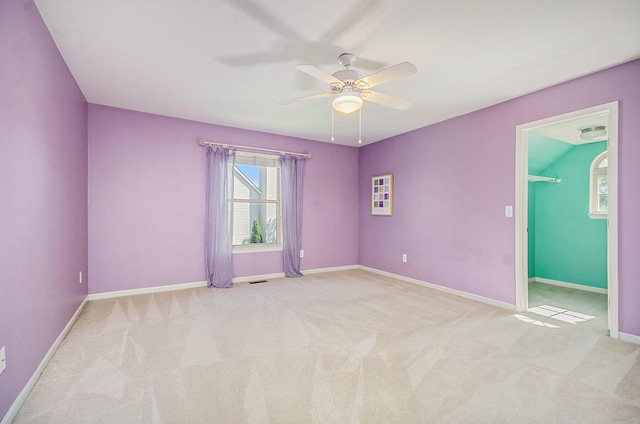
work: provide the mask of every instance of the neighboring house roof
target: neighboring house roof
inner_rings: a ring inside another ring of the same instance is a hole
[[[234,166],[234,177],[236,178],[244,185],[250,190],[250,192],[254,193],[259,196],[260,192],[261,192],[260,188],[253,183],[238,167]]]

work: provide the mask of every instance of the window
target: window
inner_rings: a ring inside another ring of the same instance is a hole
[[[590,177],[590,194],[589,217],[596,219],[606,219],[608,211],[608,152],[606,151],[596,157],[591,164]]]
[[[235,251],[275,250],[280,248],[280,169],[279,158],[274,156],[241,153],[237,152],[234,168],[234,190],[233,243]]]

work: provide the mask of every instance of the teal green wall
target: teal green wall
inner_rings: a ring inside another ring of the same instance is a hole
[[[539,175],[550,166],[574,147],[575,145],[551,138],[545,135],[533,132],[528,137],[528,169],[530,174]]]
[[[534,204],[530,206],[529,221],[534,223],[533,231],[530,226],[529,238],[533,235],[534,240],[529,244],[533,247],[530,252],[529,263],[534,272],[533,276],[601,288],[607,288],[607,220],[589,219],[589,175],[591,163],[595,157],[606,149],[606,142],[598,142],[573,147],[542,172],[541,175],[561,178],[561,184],[537,182],[533,191]]]

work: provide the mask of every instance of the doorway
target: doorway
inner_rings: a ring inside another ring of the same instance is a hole
[[[608,309],[607,316],[609,333],[612,338],[618,338],[618,277],[617,273],[618,255],[617,247],[618,235],[617,203],[618,171],[618,106],[617,102],[606,104],[516,126],[516,199],[515,210],[516,244],[515,248],[516,254],[516,311],[523,312],[529,310],[529,253],[528,238],[529,219],[528,215],[529,197],[528,187],[529,163],[529,139],[532,134],[542,132],[551,128],[567,127],[571,123],[584,120],[598,120],[606,124],[608,140],[607,147],[609,159],[608,170],[608,180],[607,261],[607,281]],[[579,134],[580,130],[573,128]]]

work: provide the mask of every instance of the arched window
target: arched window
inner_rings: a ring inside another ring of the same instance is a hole
[[[600,219],[606,219],[608,211],[608,152],[604,151],[593,160],[590,171],[590,197],[589,214],[591,218]]]

